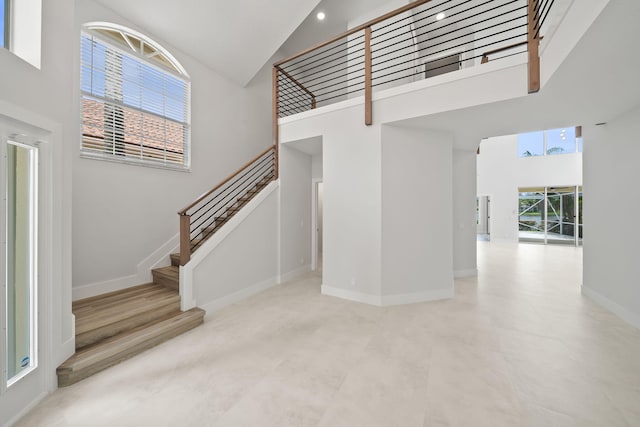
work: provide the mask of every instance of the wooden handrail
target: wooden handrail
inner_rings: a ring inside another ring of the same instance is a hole
[[[239,174],[245,169],[269,152],[277,148],[274,146],[270,146],[270,147],[248,162],[230,175],[215,187],[202,195],[192,203],[178,212],[178,215],[182,216],[186,215],[188,210],[192,208],[212,194],[230,181]]]
[[[528,44],[528,41],[524,41],[522,42],[516,43],[506,46],[487,51],[483,53],[482,58],[482,63],[486,63],[488,60],[488,56],[502,51],[507,50],[518,47],[523,46]],[[540,36],[538,40],[542,40],[544,37]],[[484,60],[487,59],[487,61]]]
[[[429,2],[432,0],[418,0],[399,8],[347,31],[324,42],[319,43],[299,53],[274,63],[275,68],[276,67],[305,55],[313,51],[326,46],[339,40],[347,37],[374,25],[424,4]]]
[[[491,55],[502,51],[507,50],[528,44],[527,40],[522,42],[516,43],[506,46],[487,51],[483,53],[483,57]]]
[[[274,67],[286,77],[299,87],[310,96],[311,96],[312,100],[312,109],[315,108],[315,95],[297,80],[288,73],[285,70],[278,66]]]

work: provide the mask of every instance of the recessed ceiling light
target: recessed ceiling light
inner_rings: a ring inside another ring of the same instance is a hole
[[[443,12],[441,12],[437,14],[436,17],[437,20],[441,20],[445,18],[446,16],[447,15]]]
[[[318,12],[317,15],[317,19],[321,21],[325,19],[326,16],[324,12]]]

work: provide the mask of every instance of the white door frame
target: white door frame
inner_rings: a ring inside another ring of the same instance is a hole
[[[318,209],[317,203],[318,195],[318,184],[323,182],[323,178],[312,178],[312,207],[311,230],[311,267],[312,271],[316,271],[318,266],[317,265],[318,254],[317,247],[318,249],[317,233],[318,223],[317,219]]]
[[[38,278],[37,298],[38,302],[37,323],[39,329],[37,347],[38,366],[18,381],[7,388],[5,375],[0,375],[0,411],[3,415],[0,420],[0,425],[11,425],[57,387],[55,367],[74,352],[75,346],[73,316],[71,312],[70,257],[70,238],[65,241],[61,225],[70,225],[70,187],[64,187],[65,173],[63,169],[62,125],[0,101],[0,143],[5,144],[8,139],[23,144],[36,146],[38,150],[38,238],[37,246]]]

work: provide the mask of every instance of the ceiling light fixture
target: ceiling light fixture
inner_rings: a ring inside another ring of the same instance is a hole
[[[447,15],[443,12],[441,12],[436,15],[436,20],[439,20],[437,21],[444,19],[446,16]]]
[[[318,12],[316,16],[317,16],[317,19],[321,21],[324,20],[326,16],[324,12]]]

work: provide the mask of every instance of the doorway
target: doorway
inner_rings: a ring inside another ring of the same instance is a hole
[[[324,190],[322,181],[318,179],[314,179],[312,183],[312,196],[313,204],[312,208],[313,212],[312,219],[312,269],[321,274],[323,263],[323,196]]]
[[[490,196],[486,195],[479,195],[476,200],[476,207],[477,229],[478,240],[485,241],[490,241]]]

